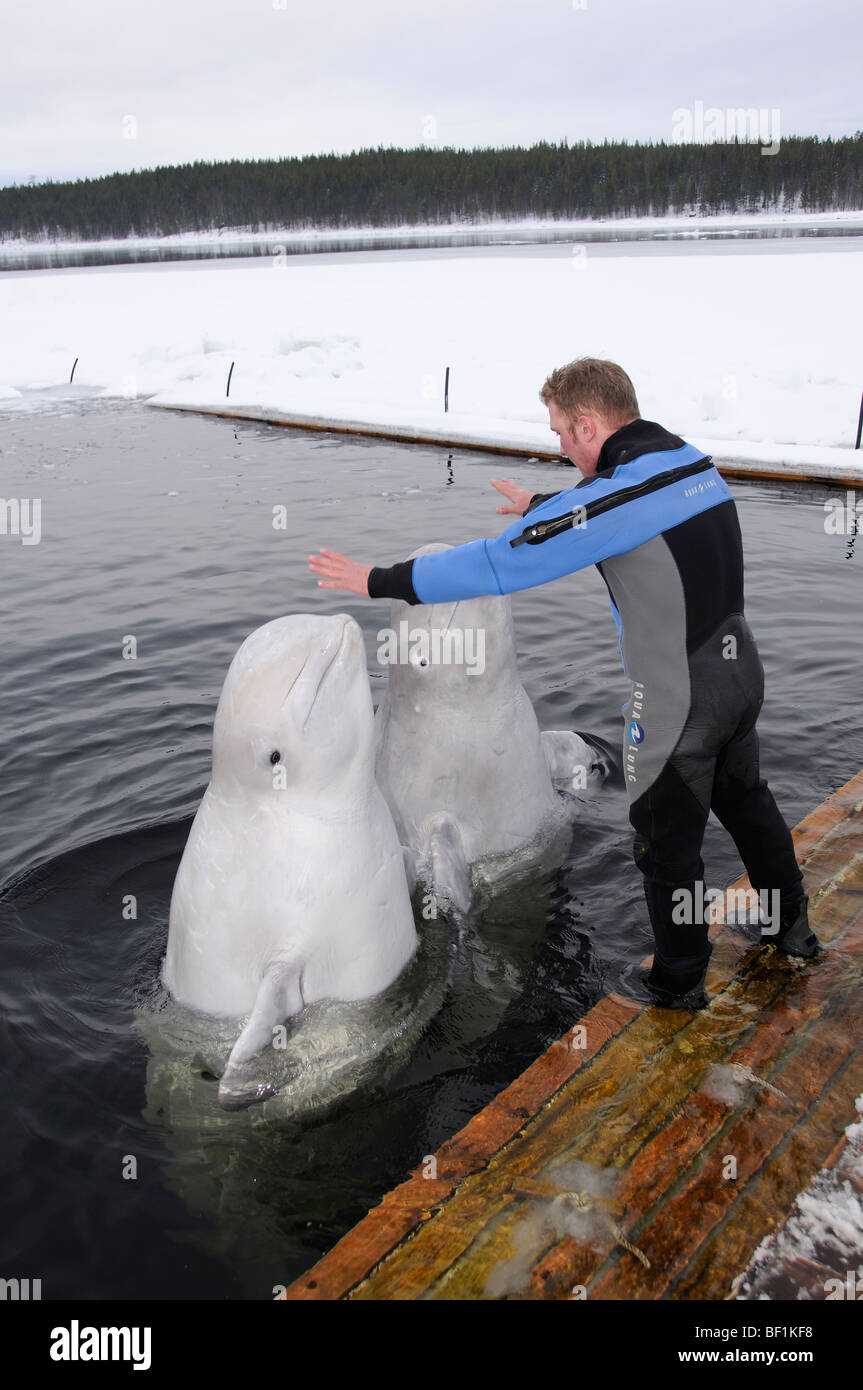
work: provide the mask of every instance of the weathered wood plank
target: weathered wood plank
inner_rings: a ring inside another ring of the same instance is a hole
[[[756,946],[716,921],[708,991],[716,995],[709,1009],[696,1014],[647,1009],[615,994],[607,996],[438,1152],[435,1179],[418,1169],[282,1296],[288,1298],[488,1298],[489,1274],[510,1264],[515,1277],[501,1289],[507,1297],[569,1298],[573,1284],[587,1284],[589,1298],[726,1298],[731,1278],[791,1205],[800,1187],[836,1147],[836,1126],[847,1122],[849,1088],[861,1087],[863,1056],[856,1043],[863,951],[863,770],[801,822],[794,832],[798,858],[802,858],[813,926],[830,949],[816,961],[796,964],[768,945]],[[621,1172],[613,1203],[599,1202],[618,1231],[649,1255],[651,1268],[609,1239],[594,1250],[543,1220],[561,1186],[554,1174],[573,1160]],[[742,1108],[708,1096],[699,1088],[711,1062],[746,1066],[787,1094],[788,1100],[760,1090]],[[737,1182],[721,1178],[721,1159],[729,1153],[738,1159]],[[732,888],[749,886],[744,876]]]
[[[859,1016],[860,996],[856,988],[844,999],[837,1012],[842,1034],[815,1029],[805,1054],[799,1054],[776,1077],[791,1104],[765,1092],[754,1109],[743,1114],[704,1154],[699,1173],[685,1183],[681,1192],[663,1205],[636,1239],[649,1252],[655,1271],[645,1277],[641,1265],[627,1254],[589,1284],[589,1297],[621,1299],[661,1298],[686,1285],[682,1276],[699,1251],[719,1268],[722,1293],[702,1296],[722,1297],[741,1261],[729,1268],[723,1263],[722,1243],[712,1237],[727,1216],[741,1189],[759,1171],[800,1122],[795,1118],[799,1108],[807,1111],[820,1099],[822,1119],[812,1120],[812,1135],[800,1137],[800,1156],[811,1151],[819,1155],[814,1167],[801,1166],[789,1200],[809,1181],[837,1140],[834,1132],[826,1142],[821,1131],[838,1107],[846,1117],[863,1082],[863,1048],[857,1046],[850,1064],[847,1059],[847,1038]],[[777,1206],[769,1225],[750,1225],[750,1255],[764,1235],[776,1225],[782,1206]],[[858,1091],[848,1097],[839,1085],[841,1071],[859,1079]],[[722,1174],[726,1156],[736,1159],[737,1178],[733,1186]]]

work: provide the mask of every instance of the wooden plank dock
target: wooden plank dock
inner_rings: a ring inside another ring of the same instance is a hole
[[[804,819],[793,834],[810,899],[810,920],[825,949],[815,961],[797,961],[714,921],[714,953],[706,981],[711,1006],[696,1013],[654,1009],[613,994],[605,997],[459,1132],[376,1207],[282,1295],[285,1300],[539,1299],[722,1300],[733,1296],[732,1285],[764,1237],[779,1227],[813,1177],[841,1152],[844,1130],[855,1118],[854,1100],[863,1090],[863,1042],[859,1027],[863,994],[863,771]],[[744,877],[732,889],[749,887]]]

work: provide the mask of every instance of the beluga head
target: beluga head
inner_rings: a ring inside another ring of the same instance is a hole
[[[315,800],[337,788],[347,792],[353,783],[367,781],[373,753],[373,713],[362,633],[352,616],[299,614],[278,618],[253,631],[236,653],[227,674],[215,716],[211,789],[216,796],[237,799],[277,795],[294,803],[295,798]]]
[[[389,685],[392,698],[421,705],[431,698],[437,705],[456,705],[462,714],[506,693],[516,676],[515,640],[509,596],[498,595],[414,606],[397,600],[392,603],[390,628],[384,638],[379,634],[378,661],[389,666]],[[410,558],[446,551],[452,547],[439,542],[421,546]]]

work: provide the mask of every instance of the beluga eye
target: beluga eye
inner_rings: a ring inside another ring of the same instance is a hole
[[[274,765],[279,763],[281,760],[281,753],[277,750],[273,750],[270,755],[270,763]]]

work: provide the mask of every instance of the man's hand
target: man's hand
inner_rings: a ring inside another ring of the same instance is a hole
[[[312,572],[327,577],[318,581],[318,586],[344,590],[368,597],[368,577],[373,567],[356,562],[338,553],[321,548],[319,554],[309,556],[309,567]]]
[[[493,486],[511,501],[513,505],[507,506],[498,506],[495,512],[505,514],[513,514],[523,516],[534,494],[529,490],[509,479],[504,478],[497,480],[490,480]]]

